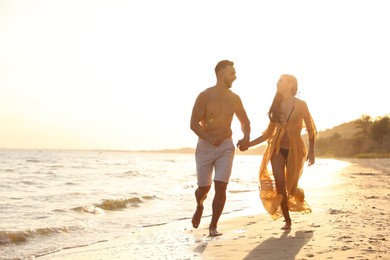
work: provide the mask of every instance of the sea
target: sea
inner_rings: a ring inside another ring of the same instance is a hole
[[[84,247],[124,236],[140,229],[186,220],[190,223],[195,207],[194,193],[196,186],[195,154],[110,151],[37,150],[0,149],[0,259],[33,259],[52,254],[56,252],[78,247]],[[251,214],[265,214],[258,195],[258,171],[262,155],[245,155],[237,154],[234,160],[232,175],[228,186],[224,217]],[[350,163],[345,161],[332,159],[317,159],[316,165],[305,168],[301,184],[307,194],[333,185],[334,178],[329,178],[329,172],[334,173]],[[205,206],[204,215],[211,215],[211,199],[207,199]],[[213,196],[213,188],[209,197]]]

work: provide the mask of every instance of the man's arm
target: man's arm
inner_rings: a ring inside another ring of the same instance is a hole
[[[195,134],[200,138],[216,146],[219,146],[221,142],[220,138],[216,138],[211,136],[204,130],[200,124],[200,123],[204,118],[206,103],[205,105],[206,99],[205,93],[201,93],[197,98],[194,105],[192,112],[191,118],[190,127]]]
[[[243,144],[246,145],[249,143],[250,137],[251,128],[250,125],[250,121],[245,110],[241,100],[240,97],[237,96],[237,106],[236,115],[241,124],[241,128],[244,135],[243,139],[242,139],[236,144],[239,146]]]
[[[204,132],[199,122],[203,119],[205,111],[205,102],[201,92],[197,98],[193,107],[191,118],[190,125],[191,130],[199,137],[202,139],[207,140],[207,133]]]

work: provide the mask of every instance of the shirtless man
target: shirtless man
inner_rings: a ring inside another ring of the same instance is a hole
[[[250,122],[239,96],[230,90],[233,82],[236,78],[236,74],[233,61],[223,60],[218,63],[215,69],[217,80],[216,85],[207,89],[199,94],[194,105],[191,118],[191,128],[195,133],[199,137],[196,150],[196,157],[197,181],[198,187],[195,192],[197,207],[192,219],[192,224],[195,229],[199,226],[203,211],[203,203],[207,196],[212,184],[212,173],[215,168],[214,184],[215,194],[212,205],[212,218],[209,227],[209,236],[218,236],[222,234],[217,231],[217,224],[223,210],[226,199],[226,190],[231,173],[235,149],[232,139],[231,123],[234,115],[239,119],[244,136],[239,142],[239,144],[248,144],[250,136]]]

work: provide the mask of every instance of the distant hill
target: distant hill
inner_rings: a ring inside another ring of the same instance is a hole
[[[372,152],[374,145],[370,142],[368,136],[363,136],[363,141],[358,137],[361,130],[357,127],[359,123],[359,119],[357,119],[352,121],[341,124],[332,128],[321,131],[318,134],[316,145],[316,154],[326,156],[347,156],[345,157],[351,156],[365,152]],[[251,148],[247,151],[241,152],[237,149],[235,154],[250,155],[262,155],[265,149],[266,145],[264,142],[262,145]],[[138,151],[142,152],[177,153],[195,153],[195,148],[185,147],[186,148],[174,149],[167,149],[151,151]],[[308,139],[304,129],[302,132],[303,133],[302,137],[306,145],[308,145]],[[381,150],[376,150],[386,152],[387,150],[388,144],[383,143]],[[375,124],[375,120],[368,124]],[[368,145],[371,150],[367,149]]]
[[[318,137],[321,138],[326,138],[331,136],[337,133],[341,135],[342,138],[350,138],[357,133],[358,129],[356,129],[356,121],[348,122],[332,128],[324,130],[319,132]],[[188,153],[192,154],[195,153],[195,148],[187,147],[175,149],[149,150],[143,150],[137,152],[154,153]],[[236,149],[236,154],[249,155],[262,155],[267,145],[264,144],[251,148],[247,151],[243,152],[239,151],[239,149]],[[303,139],[307,146],[308,143],[307,134],[303,134]]]
[[[341,138],[351,138],[355,136],[358,132],[359,130],[357,127],[356,120],[353,121],[349,122],[348,122],[334,127],[330,129],[327,129],[318,133],[318,138],[327,138],[332,136],[337,133],[338,134],[339,134]]]
[[[371,118],[370,116],[364,115],[359,119],[345,123],[319,133],[315,146],[315,152],[317,156],[336,157],[347,157],[370,158],[389,158],[390,154],[390,118],[388,114],[382,117]]]

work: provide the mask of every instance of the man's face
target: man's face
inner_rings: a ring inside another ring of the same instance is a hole
[[[228,88],[231,88],[232,86],[232,84],[236,78],[236,72],[233,66],[227,66],[224,70],[224,82]]]

